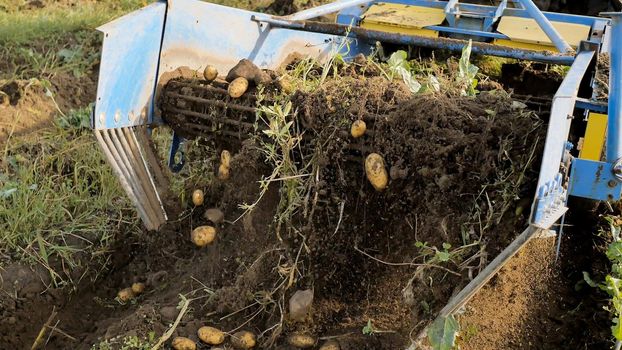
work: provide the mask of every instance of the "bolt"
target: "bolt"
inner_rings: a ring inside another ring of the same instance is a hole
[[[612,172],[616,180],[618,180],[618,182],[621,182],[622,180],[622,158],[619,158],[613,163],[612,168]]]
[[[617,182],[613,180],[609,180],[608,182],[608,186],[611,188],[612,188],[616,187],[617,183]]]

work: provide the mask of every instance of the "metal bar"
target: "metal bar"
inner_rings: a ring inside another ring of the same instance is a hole
[[[462,28],[456,28],[444,26],[436,25],[428,26],[424,28],[435,31],[453,33],[471,35],[476,36],[493,38],[502,39],[509,39],[509,37],[503,34],[499,33],[482,31],[466,29]]]
[[[274,27],[278,27],[333,35],[346,36],[355,36],[356,38],[372,42],[377,41],[397,44],[418,46],[460,52],[468,42],[464,40],[437,37],[433,38],[372,30],[365,29],[355,26],[349,26],[333,23],[326,23],[310,21],[290,21],[282,19],[275,20],[270,18],[255,16],[251,16],[251,20],[259,22],[264,22],[268,23]],[[534,61],[564,65],[571,65],[574,60],[574,56],[569,54],[559,54],[543,51],[525,50],[479,42],[472,42],[472,53],[479,54]]]
[[[453,297],[439,313],[438,317],[446,317],[454,313],[468,302],[505,264],[540,230],[530,225],[506,248],[472,280],[454,297]]]
[[[95,133],[111,164],[117,173],[122,185],[126,190],[126,192],[137,208],[143,222],[148,230],[152,230],[157,228],[151,217],[140,199],[142,197],[138,190],[131,181],[132,179],[130,174],[117,151],[115,146],[110,137],[110,129],[107,129]]]
[[[139,179],[135,168],[129,159],[118,137],[114,131],[116,129],[108,129],[108,133],[104,134],[104,138],[108,141],[113,154],[119,163],[126,176],[128,181],[134,190],[141,206],[144,208],[145,212],[149,218],[149,224],[145,223],[145,227],[154,227],[156,230],[158,226],[157,221],[157,216],[151,206],[144,204],[148,200],[146,194],[138,181]]]
[[[559,171],[559,165],[561,161],[565,143],[567,143],[570,124],[570,117],[573,113],[574,108],[579,86],[594,56],[594,51],[582,51],[578,55],[560,86],[553,99],[542,162],[537,188],[540,188],[549,182],[555,179]]]
[[[608,112],[608,106],[606,103],[595,101],[590,100],[583,98],[577,98],[576,101],[575,107],[580,109],[593,111],[595,112],[607,114]]]
[[[138,210],[139,215],[148,229],[151,229],[149,218],[140,202],[138,201],[136,193],[128,181],[123,170],[112,153],[107,141],[103,138],[102,134],[108,133],[108,129],[104,130],[95,130],[95,135],[107,159],[125,191],[131,201]]]
[[[561,36],[559,33],[553,26],[549,20],[531,0],[520,0],[520,2],[529,14],[538,24],[555,46],[561,53],[573,52],[573,50],[565,40]]]
[[[156,206],[156,211],[160,220],[159,225],[164,224],[168,218],[160,196],[157,190],[155,181],[153,175],[150,170],[146,157],[146,153],[140,145],[133,129],[126,128],[123,131],[134,154],[137,159],[137,165],[140,169],[141,172],[148,182],[149,183],[144,185],[150,190],[151,197],[153,202],[152,205]]]
[[[158,211],[159,199],[157,198],[157,194],[154,194],[155,188],[149,186],[151,177],[148,173],[143,165],[143,161],[138,153],[137,147],[128,136],[131,137],[128,133],[129,128],[118,129],[111,129],[111,132],[116,132],[116,138],[121,142],[121,146],[129,164],[131,166],[135,176],[134,180],[138,186],[140,186],[145,195],[144,199],[152,214],[155,221],[153,222],[157,225],[162,222],[163,218],[162,213]]]
[[[617,161],[622,155],[622,80],[622,43],[619,41],[622,40],[622,13],[617,12],[612,14],[611,12],[603,14],[611,17],[611,25],[610,29],[611,33],[610,50],[610,72],[609,81],[608,114],[608,120],[606,144],[606,161],[610,163]]]
[[[170,92],[165,95],[176,98],[183,99],[194,102],[202,103],[215,106],[237,110],[245,112],[256,113],[256,107],[250,107],[229,103],[224,102],[219,100],[211,99],[207,99],[199,97],[183,95],[178,93]]]
[[[285,19],[296,20],[305,20],[322,16],[340,11],[347,8],[361,5],[365,5],[374,1],[375,0],[345,0],[343,1],[337,1],[324,5],[319,6],[298,12],[288,16],[284,17]]]

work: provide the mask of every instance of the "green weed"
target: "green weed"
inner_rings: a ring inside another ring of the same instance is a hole
[[[86,109],[73,111],[57,121],[58,126],[35,139],[19,139],[9,140],[4,148],[0,164],[0,255],[42,264],[49,270],[57,285],[72,279],[70,271],[89,261],[105,257],[111,243],[121,227],[137,227],[137,219],[129,202],[124,196],[112,171],[105,162],[100,152],[92,151],[98,147],[91,133],[85,129]]]
[[[90,350],[111,350],[115,349],[122,350],[149,350],[153,347],[156,342],[156,336],[155,332],[149,332],[147,336],[141,338],[137,336],[127,336],[120,339],[114,339],[106,340],[92,346]]]

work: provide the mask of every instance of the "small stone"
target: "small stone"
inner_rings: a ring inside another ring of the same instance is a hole
[[[270,83],[272,79],[269,74],[265,72],[258,67],[251,61],[247,59],[242,59],[238,64],[231,69],[228,74],[226,78],[227,82],[231,82],[239,77],[243,77],[249,81],[253,81],[257,85],[266,84]]]
[[[216,208],[211,208],[206,210],[204,214],[204,218],[210,221],[215,224],[220,224],[224,222],[224,214],[220,209]]]
[[[299,290],[295,292],[292,296],[289,301],[289,308],[290,318],[296,321],[300,321],[304,319],[307,315],[311,308],[313,300],[313,290],[307,289],[309,290]]]

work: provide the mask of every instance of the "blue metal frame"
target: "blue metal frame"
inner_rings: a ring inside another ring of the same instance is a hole
[[[570,69],[554,98],[537,190],[533,206],[531,224],[547,229],[565,213],[568,194],[600,200],[619,199],[622,191],[622,45],[621,13],[610,14],[614,20],[592,17],[542,12],[529,0],[515,0],[522,8],[508,8],[506,0],[495,6],[461,3],[457,0],[388,0],[392,3],[438,8],[445,11],[447,24],[425,27],[443,33],[450,38],[430,38],[366,30],[357,26],[373,0],[344,0],[311,9],[286,17],[275,17],[194,0],[174,0],[173,6],[162,0],[99,28],[105,34],[99,83],[93,123],[95,129],[121,128],[158,122],[153,102],[158,79],[161,74],[186,66],[196,71],[208,61],[224,73],[242,58],[249,58],[262,68],[275,68],[292,52],[308,53],[319,57],[326,56],[337,47],[347,47],[346,58],[369,50],[374,40],[458,51],[465,45],[464,37],[473,39],[473,53],[569,65]],[[588,111],[609,111],[606,162],[572,159],[571,152],[573,146],[567,141],[573,112],[576,108]],[[493,30],[501,16],[534,18],[562,54],[497,46],[486,43],[494,39],[508,39],[505,35]],[[607,106],[577,97],[579,85],[591,67],[599,45],[603,52],[609,52],[611,57],[610,98]],[[576,55],[567,54],[569,47],[551,25],[551,21],[589,25],[592,31]],[[303,21],[337,11],[337,23],[352,29],[345,32],[340,28],[324,31],[307,31]],[[168,165],[176,172],[183,166],[183,153],[181,162],[175,163],[175,154],[182,149],[183,139],[174,134]],[[569,187],[565,186],[568,165],[572,160]],[[339,45],[348,40],[350,45]]]
[[[152,122],[153,112],[153,96],[158,74],[158,65],[167,7],[165,2],[159,1],[98,28],[104,33],[104,37],[94,117],[93,123],[96,129],[106,129],[142,125]]]
[[[605,13],[612,18],[611,24],[608,28],[608,45],[603,45],[603,51],[609,53],[610,63],[609,90],[607,113],[608,111],[605,161],[595,161],[580,159],[573,160],[569,186],[570,195],[599,200],[619,200],[621,195],[622,169],[622,83],[622,29],[622,13]],[[598,107],[589,110],[599,111]]]

